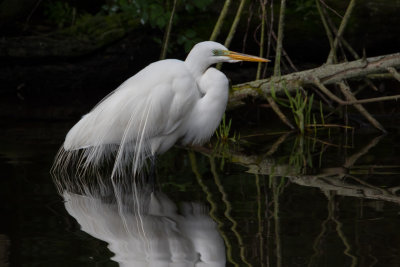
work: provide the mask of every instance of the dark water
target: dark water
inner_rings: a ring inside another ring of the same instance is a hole
[[[150,199],[149,195],[136,203],[130,190],[123,189],[123,209],[118,211],[107,180],[100,186],[102,193],[94,186],[87,193],[76,190],[63,197],[58,194],[49,170],[54,156],[71,122],[27,121],[1,122],[0,170],[0,266],[118,266],[117,260],[124,266],[167,266],[166,262],[185,258],[187,263],[168,266],[226,266],[250,266],[400,266],[400,195],[400,166],[398,136],[394,134],[387,135],[350,133],[335,129],[301,139],[294,134],[273,134],[263,135],[261,130],[252,130],[252,138],[241,132],[240,143],[216,144],[192,151],[182,148],[175,148],[159,158],[157,187],[163,192]],[[134,233],[126,232],[126,228],[136,229],[141,224],[146,238],[157,252],[152,260],[158,259],[158,264],[132,263],[140,258],[140,250],[147,248]],[[141,220],[145,223],[139,224],[133,210],[143,208],[146,215]],[[152,207],[150,203],[159,203]]]

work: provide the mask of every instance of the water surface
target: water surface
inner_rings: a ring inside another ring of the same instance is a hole
[[[262,130],[252,131],[252,138],[243,133],[238,143],[218,144],[214,142],[204,148],[175,148],[159,158],[158,169],[157,195],[152,197],[144,188],[143,198],[134,200],[132,191],[122,186],[124,209],[115,208],[116,199],[115,190],[106,182],[99,187],[104,190],[97,194],[95,185],[90,191],[70,190],[69,195],[60,196],[49,172],[53,158],[72,122],[26,121],[2,122],[0,157],[1,174],[0,183],[1,212],[0,235],[0,265],[21,266],[118,266],[118,262],[133,266],[145,266],[143,262],[152,258],[141,258],[142,264],[133,265],[134,260],[139,261],[141,254],[126,245],[136,243],[136,248],[146,247],[132,230],[143,224],[143,231],[158,249],[157,258],[159,262],[180,262],[178,255],[188,264],[175,266],[189,266],[195,262],[200,266],[225,266],[248,266],[400,266],[400,226],[399,165],[397,135],[362,134],[335,130],[300,139],[296,134],[266,134]],[[142,208],[146,223],[138,224],[135,212]],[[107,229],[113,233],[112,237],[103,234]],[[101,231],[88,225],[101,225]]]

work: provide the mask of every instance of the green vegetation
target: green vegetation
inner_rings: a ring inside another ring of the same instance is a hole
[[[240,138],[240,133],[238,136],[235,131],[233,134],[233,136],[230,136],[230,134],[232,119],[229,119],[229,121],[230,122],[226,123],[226,118],[225,113],[222,118],[221,122],[215,133],[218,140],[222,143],[227,143],[229,142],[227,141],[238,142]]]
[[[57,28],[62,28],[72,26],[76,23],[77,16],[77,12],[76,8],[71,6],[68,2],[56,1],[54,2],[48,2],[45,9],[44,14],[47,16],[48,20],[54,23],[59,27]]]
[[[293,97],[289,94],[287,90],[285,90],[285,92],[288,98],[290,105],[291,110],[293,114],[293,117],[298,128],[301,134],[304,134],[305,130],[311,123],[311,111],[314,97],[313,93],[309,99],[306,93],[304,95],[299,91],[301,90],[297,88],[295,96]],[[315,116],[313,116],[314,120],[313,122],[315,125]]]
[[[44,15],[48,22],[57,26],[58,29],[64,29],[63,33],[84,34],[88,33],[88,25],[97,24],[101,20],[106,21],[107,24],[119,23],[120,27],[126,28],[126,25],[131,25],[130,21],[137,21],[144,26],[157,30],[161,32],[165,31],[171,16],[173,1],[153,0],[112,0],[101,6],[97,13],[92,14],[78,8],[65,1],[48,1],[44,3]],[[196,28],[196,19],[187,19],[190,17],[205,14],[207,8],[213,2],[210,0],[202,0],[198,1],[190,0],[177,1],[177,10],[174,15],[172,22],[172,34],[174,38],[171,38],[172,42],[168,45],[168,51],[172,51],[178,45],[184,47],[185,51],[189,51],[195,43],[205,39],[205,36],[201,36],[202,26]],[[107,27],[94,27],[100,36],[102,34],[107,34]],[[154,35],[153,40],[161,45],[163,41],[161,35]],[[179,25],[178,29],[173,27]]]

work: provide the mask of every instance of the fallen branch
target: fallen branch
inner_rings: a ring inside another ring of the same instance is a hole
[[[389,68],[400,69],[400,53],[391,54],[363,59],[337,64],[326,64],[317,68],[293,73],[282,76],[278,78],[257,80],[233,86],[230,95],[229,108],[233,108],[244,104],[243,100],[249,97],[253,97],[262,99],[266,94],[271,95],[271,87],[278,94],[283,95],[285,88],[288,92],[292,92],[301,87],[305,88],[315,85],[315,81],[319,80],[324,86],[341,82],[342,80],[353,79],[363,79],[365,76],[374,74],[387,73]],[[342,100],[340,104],[344,104],[365,103],[363,99],[351,102]],[[389,97],[389,99],[393,99],[398,97]]]

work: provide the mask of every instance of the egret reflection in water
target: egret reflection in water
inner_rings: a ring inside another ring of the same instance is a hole
[[[65,207],[69,214],[76,219],[82,230],[94,237],[108,243],[108,248],[116,255],[111,258],[122,266],[208,266],[212,267],[225,266],[226,259],[224,242],[219,233],[216,224],[208,214],[208,210],[203,204],[191,202],[184,202],[179,209],[166,195],[160,192],[153,192],[150,186],[144,184],[139,186],[128,179],[112,184],[111,179],[97,177],[90,182],[85,183],[82,178],[70,177],[55,177],[56,184],[65,201]]]

